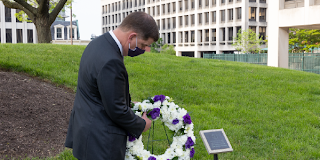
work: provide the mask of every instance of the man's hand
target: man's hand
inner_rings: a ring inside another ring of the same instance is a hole
[[[145,128],[144,128],[143,132],[145,132],[151,127],[151,123],[152,121],[146,116],[146,112],[144,112],[142,117],[140,118],[143,118],[146,122]]]

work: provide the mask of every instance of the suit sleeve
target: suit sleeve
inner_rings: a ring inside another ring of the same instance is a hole
[[[98,75],[97,80],[98,89],[100,93],[103,105],[107,114],[111,119],[115,123],[135,137],[138,138],[141,134],[146,124],[145,120],[135,115],[133,111],[131,110],[130,106],[127,106],[126,89],[127,82],[126,75],[126,71],[123,63],[119,60],[111,60],[102,68]]]

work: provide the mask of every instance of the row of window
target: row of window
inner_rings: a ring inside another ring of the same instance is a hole
[[[16,29],[16,33],[17,43],[23,43],[23,30],[21,29]],[[6,29],[5,33],[6,35],[6,43],[12,43],[12,29]],[[32,29],[28,29],[27,32],[27,43],[33,43],[33,31]],[[0,43],[2,42],[1,35],[1,28],[0,31]]]
[[[197,7],[199,8],[212,6],[213,7],[217,5],[218,4],[221,6],[226,4],[237,3],[243,1],[241,0],[198,0],[198,3]],[[178,7],[179,11],[185,11],[191,9],[195,9],[195,0],[182,0],[178,2]],[[122,3],[122,9],[131,9],[129,8],[145,5],[145,0],[123,0]],[[107,13],[119,11],[121,10],[121,1],[102,6],[102,14]],[[175,12],[176,8],[176,2],[171,2],[173,3],[162,4],[163,12],[164,14],[166,9],[167,8],[168,13],[170,13]],[[148,4],[156,1],[154,0],[147,0]],[[259,0],[260,3],[266,3],[266,0]],[[249,2],[257,2],[257,0],[249,0]],[[160,7],[158,4],[157,6],[158,12]]]
[[[237,34],[241,28],[241,26],[238,26],[234,27],[227,27],[219,28],[219,32],[221,33],[220,41],[233,41]],[[208,29],[198,30],[199,37],[196,42],[209,42],[210,38],[209,32],[211,31],[211,42],[216,42],[217,40],[216,34],[218,29],[214,28],[212,29]],[[178,39],[178,43],[194,43],[195,41],[195,30],[191,30],[189,31],[184,31],[178,32],[179,36]],[[176,43],[176,32],[170,32],[166,33],[162,33],[163,42],[166,43],[170,44],[172,43]],[[266,38],[266,27],[259,27],[259,35],[264,41]],[[107,32],[116,28],[116,26],[114,27],[107,27],[103,28],[103,33]],[[254,30],[252,31],[257,32],[256,28],[258,27],[254,26],[249,26],[249,29]],[[235,28],[236,32],[233,32]],[[228,36],[226,36],[226,33],[228,33]],[[171,36],[172,34],[172,38],[171,40]]]
[[[102,17],[102,25],[112,24],[117,23],[121,23],[121,13],[116,14]],[[127,16],[133,12],[131,11],[127,11],[129,12],[123,12],[122,15],[123,19]],[[137,9],[139,10],[134,10],[134,12],[145,12],[145,9]]]
[[[122,3],[122,9],[127,9],[131,8],[145,5],[145,0],[123,0]],[[106,13],[114,12],[122,10],[121,9],[121,1],[117,1],[119,2],[115,2],[111,4],[109,4],[102,6],[102,12],[103,14]]]
[[[9,8],[5,7],[5,22],[12,22],[11,9],[12,8]],[[21,10],[20,9],[16,9],[16,13],[19,13]],[[16,18],[16,22],[21,22],[21,21]],[[1,19],[0,17],[0,21],[1,23]],[[29,22],[27,23],[31,23],[33,22]],[[30,20],[29,17],[28,19]]]
[[[231,22],[235,20],[237,21],[241,21],[242,17],[242,9],[241,7],[233,9],[221,10],[220,11],[220,23]],[[216,23],[217,19],[217,11],[213,11],[211,12],[197,13],[198,19],[198,25],[207,24],[212,23],[212,24]],[[119,14],[121,13],[113,15],[105,16],[102,18],[102,24],[105,25],[119,23],[121,22],[121,17],[125,18],[130,12],[125,12],[121,14],[123,15]],[[184,27],[195,25],[195,14],[193,14],[189,15],[179,16],[178,22],[180,27],[184,26]],[[177,18],[173,17],[172,18],[162,19],[162,29],[171,29],[171,25],[172,23],[172,28],[176,28],[176,19]],[[257,7],[249,7],[249,21],[257,21],[257,17],[256,13],[257,11]],[[259,22],[266,22],[267,9],[265,8],[259,8]],[[159,20],[157,20],[158,24],[158,28],[160,29],[160,25]],[[226,11],[227,13],[227,18],[226,15]]]

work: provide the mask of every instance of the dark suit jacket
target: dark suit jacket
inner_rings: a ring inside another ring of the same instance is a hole
[[[88,45],[83,53],[80,64],[77,89],[74,104],[70,118],[68,131],[65,144],[66,147],[73,148],[73,155],[80,160],[119,160],[124,159],[126,149],[127,133],[129,133],[137,138],[141,135],[146,123],[143,119],[135,115],[130,107],[130,101],[128,77],[127,73],[120,50],[112,37],[109,33],[105,34],[95,39]]]

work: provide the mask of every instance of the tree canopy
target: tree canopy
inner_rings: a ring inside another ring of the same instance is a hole
[[[306,53],[312,52],[313,49],[318,48],[320,47],[320,30],[302,29],[290,28],[289,37],[289,52],[295,53],[299,53],[308,52]]]
[[[244,53],[258,53],[261,48],[259,48],[262,42],[263,42],[262,37],[261,37],[253,31],[250,29],[246,30],[242,30],[240,29],[237,34],[237,38],[236,36],[234,39],[233,47],[234,45],[237,51]]]

